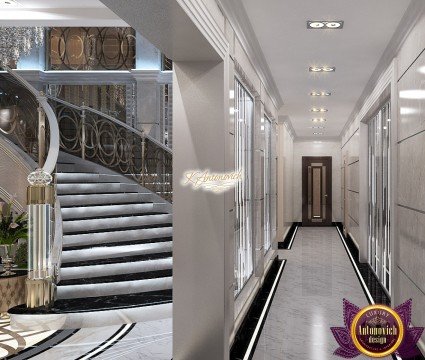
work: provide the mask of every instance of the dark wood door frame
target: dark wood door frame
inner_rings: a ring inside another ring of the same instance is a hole
[[[332,226],[332,156],[303,156],[302,159],[302,226]],[[321,161],[326,167],[326,219],[322,222],[313,222],[308,219],[308,168],[311,163],[320,163]]]

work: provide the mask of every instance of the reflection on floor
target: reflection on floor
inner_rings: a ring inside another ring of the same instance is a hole
[[[297,234],[291,250],[279,250],[279,257],[287,259],[287,263],[257,345],[253,358],[255,360],[300,359],[322,360],[339,359],[332,353],[338,346],[330,330],[330,326],[340,326],[344,323],[342,312],[342,299],[344,298],[361,307],[368,306],[368,302],[346,253],[335,227],[299,227]],[[366,357],[360,356],[355,359],[369,359]]]
[[[170,360],[172,356],[172,321],[171,317],[131,324],[99,327],[86,327],[81,329],[73,330],[34,332],[11,332],[8,320],[1,320],[0,325],[0,358],[18,353],[14,356],[8,357],[8,359],[19,360],[31,359],[40,360],[85,360],[94,358],[99,359],[129,359]]]
[[[0,317],[0,358],[4,358],[8,356],[11,356],[47,338],[56,332],[54,331],[13,331],[10,326],[10,320],[9,316],[5,315]]]

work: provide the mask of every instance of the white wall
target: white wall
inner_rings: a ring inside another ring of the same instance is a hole
[[[340,211],[341,203],[341,159],[340,142],[336,140],[335,141],[323,140],[319,142],[310,140],[306,141],[300,140],[295,140],[293,148],[293,212],[295,222],[302,222],[302,156],[332,156],[332,221],[341,221]]]
[[[294,221],[293,218],[293,139],[292,135],[283,123],[279,123],[278,126],[277,151],[278,163],[277,169],[278,173],[278,194],[277,217],[277,237],[278,241],[283,241],[284,237]]]

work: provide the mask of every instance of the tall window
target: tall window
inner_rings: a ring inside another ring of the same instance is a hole
[[[264,171],[264,235],[265,233],[264,241],[265,255],[271,247],[271,230],[272,232],[271,219],[271,178],[272,155],[271,148],[271,122],[265,115],[264,120],[261,126],[261,130],[264,131],[265,139],[264,164],[265,162]]]
[[[242,181],[237,184],[235,191],[236,217],[235,236],[235,295],[239,294],[244,285],[253,273],[253,257],[252,234],[252,187],[251,183],[252,143],[253,104],[253,99],[239,81],[235,79],[235,166],[237,171],[242,171],[243,177]]]
[[[391,132],[390,111],[390,104],[388,103],[369,121],[369,144],[368,148],[369,164],[369,250],[368,248],[369,263],[380,281],[390,294],[391,288],[391,257],[390,234],[390,136]]]

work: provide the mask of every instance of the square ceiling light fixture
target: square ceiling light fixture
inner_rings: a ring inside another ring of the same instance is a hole
[[[335,72],[336,68],[335,67],[325,66],[310,66],[309,68],[309,72],[315,72],[313,73],[324,72]]]
[[[314,118],[313,117],[312,122],[317,123],[321,123],[326,122],[326,119],[322,118]]]
[[[343,27],[344,22],[339,20],[337,21],[324,21],[318,20],[314,21],[308,20],[307,23],[307,29],[342,29]]]
[[[310,94],[310,96],[316,97],[325,96],[330,96],[331,94],[331,92],[321,91],[312,91]]]
[[[328,111],[327,109],[323,108],[318,108],[314,107],[309,111],[317,113],[318,112],[319,112],[323,113]]]

